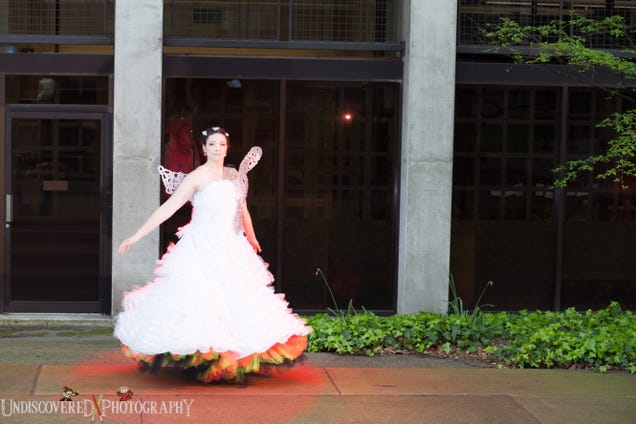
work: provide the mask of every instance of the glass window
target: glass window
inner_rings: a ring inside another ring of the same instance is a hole
[[[457,122],[455,126],[454,136],[455,150],[457,152],[470,152],[475,151],[477,143],[476,140],[478,133],[475,123],[467,123]]]
[[[108,77],[57,76],[9,75],[6,79],[6,103],[49,104],[108,105]]]
[[[482,128],[480,149],[472,150],[455,141],[451,247],[451,269],[459,295],[469,307],[475,302],[486,282],[492,280],[496,284],[487,291],[481,302],[493,304],[496,309],[553,308],[556,283],[561,284],[561,308],[603,308],[615,299],[628,308],[636,308],[636,268],[624,253],[636,242],[636,179],[627,179],[628,188],[583,174],[558,197],[552,188],[558,151],[565,149],[567,159],[575,159],[603,151],[613,135],[609,130],[596,128],[596,124],[613,112],[627,108],[626,96],[611,97],[603,90],[571,88],[569,99],[570,113],[564,119],[555,112],[561,110],[562,97],[558,88],[528,87],[524,95],[518,87],[470,86],[456,91],[456,103],[474,102],[475,114],[457,114],[456,131],[470,135],[470,128]],[[556,251],[557,243],[555,201],[563,208],[563,255]],[[523,105],[526,100],[530,103],[514,112],[498,113],[509,105]],[[563,271],[561,281],[554,280],[557,260]],[[484,139],[497,140],[500,132],[504,141],[485,143]],[[563,127],[569,130],[566,139],[560,140]],[[473,184],[469,176],[477,174],[478,179]]]
[[[294,177],[297,182],[292,191],[290,186],[286,191],[283,236],[283,291],[292,294],[301,308],[318,309],[333,306],[324,286],[314,275],[315,268],[320,267],[328,278],[339,306],[344,308],[350,299],[357,305],[367,308],[390,309],[393,300],[395,254],[393,226],[394,214],[393,192],[395,168],[394,161],[397,145],[397,118],[395,114],[398,97],[397,86],[392,84],[372,83],[360,84],[292,81],[287,85],[287,105],[288,127],[293,127],[293,137],[288,138],[287,157],[300,157],[305,166],[292,166],[287,158],[286,174]],[[307,167],[318,157],[332,157],[324,166]],[[367,246],[362,253],[359,245]]]
[[[557,135],[557,126],[553,124],[538,124],[532,129],[534,130],[533,135],[533,152],[538,153],[549,153],[554,154],[555,150]]]
[[[558,89],[544,88],[491,87],[470,87],[470,90],[458,88],[456,103],[463,104],[470,100],[461,98],[465,95],[474,103],[475,114],[457,114],[456,129],[467,138],[481,128],[481,150],[469,150],[456,140],[455,146],[452,238],[451,245],[451,270],[459,294],[467,306],[475,302],[486,282],[492,280],[495,284],[487,290],[482,302],[493,304],[495,309],[550,308],[553,301],[554,267],[556,260],[554,245],[555,237],[553,219],[553,191],[547,188],[554,181],[551,172],[556,159],[556,144],[558,129],[556,111],[560,110]],[[477,174],[478,180],[473,183],[469,176]]]
[[[530,91],[526,89],[519,89],[517,90],[510,90],[508,94],[508,107],[507,109],[508,117],[514,119],[528,119],[530,110]]]
[[[456,157],[453,164],[453,182],[454,186],[470,186],[474,185],[476,180],[475,175],[475,159],[472,157]]]
[[[530,126],[526,125],[512,124],[508,126],[507,142],[507,146],[506,150],[509,152],[528,152],[528,144],[530,133]]]
[[[166,97],[163,165],[171,169],[183,165],[182,172],[188,172],[201,162],[197,147],[200,131],[209,125],[223,126],[230,134],[231,145],[226,162],[237,165],[250,146],[259,144],[265,153],[259,164],[250,173],[249,209],[263,250],[262,256],[270,265],[270,270],[276,277],[276,289],[284,292],[295,309],[323,309],[334,306],[325,284],[315,274],[317,267],[323,271],[340,307],[345,308],[350,300],[357,307],[380,310],[395,309],[396,253],[394,179],[397,148],[399,91],[397,83],[318,82],[300,81],[287,82],[285,91],[279,81],[244,80],[195,79],[172,78],[166,81]],[[190,208],[185,208],[163,226],[164,245],[175,240],[172,234],[190,218]],[[184,146],[187,155],[175,155],[172,145]],[[280,122],[285,122],[285,139],[281,140]],[[285,102],[285,115],[280,117],[281,102]]]
[[[501,124],[484,124],[481,134],[481,152],[499,152],[503,151],[503,134],[504,126]]]
[[[480,171],[479,184],[482,186],[494,186],[498,187],[501,186],[502,168],[502,159],[497,157],[481,157],[480,160]]]

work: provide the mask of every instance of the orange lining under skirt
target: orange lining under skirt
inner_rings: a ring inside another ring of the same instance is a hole
[[[230,351],[222,352],[209,351],[204,353],[198,351],[192,354],[179,355],[168,352],[156,355],[132,352],[126,345],[122,344],[122,350],[125,355],[134,359],[144,366],[160,367],[164,364],[176,366],[192,371],[196,379],[205,383],[210,383],[216,381],[242,381],[247,374],[271,374],[277,366],[288,365],[301,356],[307,346],[307,336],[294,335],[284,343],[278,343],[274,345],[265,352],[255,353],[240,359],[236,359],[236,353]]]

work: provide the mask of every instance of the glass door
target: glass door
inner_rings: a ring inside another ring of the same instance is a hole
[[[108,227],[110,220],[110,166],[106,159],[111,157],[107,113],[8,111],[6,120],[5,181],[5,223],[4,227],[5,255],[4,308],[8,312],[108,312],[109,298],[110,241]]]

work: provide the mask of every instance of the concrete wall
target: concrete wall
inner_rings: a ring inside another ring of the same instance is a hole
[[[445,0],[408,0],[404,2],[402,29],[405,42],[405,72],[404,76],[400,212],[398,279],[398,313],[416,313],[422,311],[446,312],[448,297],[451,209],[455,67],[457,2]]]
[[[159,234],[157,230],[145,237],[124,256],[117,254],[118,245],[136,230],[159,204],[159,180],[156,168],[160,161],[162,72],[163,0],[118,0],[115,4],[114,94],[113,203],[113,236],[112,315],[120,311],[122,292],[129,289],[134,285],[142,285],[152,279],[155,262],[158,257]]]

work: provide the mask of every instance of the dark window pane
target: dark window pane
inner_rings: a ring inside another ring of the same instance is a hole
[[[620,199],[618,204],[616,204],[616,194],[611,192],[609,193],[598,192],[593,194],[592,217],[592,221],[612,221],[633,222],[636,220],[634,214],[634,209],[629,199]]]
[[[536,153],[555,153],[555,149],[557,136],[557,126],[553,125],[538,125],[534,127],[533,151]]]
[[[526,195],[524,191],[518,190],[505,190],[504,209],[504,220],[526,220]]]
[[[530,105],[529,102],[530,92],[526,89],[522,90],[510,90],[508,94],[508,117],[515,119],[525,119],[529,118]]]
[[[525,125],[508,125],[507,150],[509,152],[528,152],[529,126]]]
[[[570,94],[569,113],[571,119],[592,119],[592,91],[577,91],[573,90]]]
[[[502,118],[504,115],[505,104],[504,103],[504,89],[489,88],[485,88],[482,92],[482,118]]]
[[[453,186],[470,186],[475,184],[475,158],[460,158],[454,158],[453,169]]]
[[[506,163],[505,182],[506,186],[525,187],[527,183],[527,160],[524,158],[506,158]]]
[[[479,212],[478,216],[480,220],[498,220],[502,217],[500,217],[501,202],[503,193],[501,190],[497,189],[498,190],[482,191],[479,192]]]
[[[476,148],[476,138],[478,133],[473,123],[456,123],[455,125],[454,138],[455,152],[474,152]]]
[[[566,190],[566,221],[584,222],[589,220],[590,216],[590,195],[588,192],[571,190]]]
[[[631,309],[636,308],[636,263],[631,255],[624,253],[631,251],[636,241],[636,227],[634,222],[614,221],[616,222],[566,222],[564,229],[563,273],[562,290],[562,308],[575,307],[580,310],[606,308],[611,301],[619,301],[624,308]]]
[[[351,299],[355,305],[378,309],[391,309],[393,304],[395,249],[393,229],[394,209],[393,183],[395,170],[393,158],[397,147],[397,84],[292,81],[287,84],[287,113],[295,118],[287,123],[294,126],[286,132],[301,142],[288,143],[286,155],[303,166],[286,166],[285,172],[289,177],[293,174],[296,182],[282,193],[287,204],[284,220],[282,247],[282,276],[281,287],[296,308],[319,309],[333,306],[330,297],[321,281],[313,273],[318,265],[326,274],[339,306],[344,308]],[[351,121],[343,120],[340,111],[344,109],[355,111]],[[368,247],[364,252],[360,249],[361,244]],[[294,121],[305,122],[301,127]],[[314,158],[325,158],[318,163]]]
[[[590,153],[590,142],[592,138],[593,128],[587,125],[576,125],[569,127],[569,137],[567,145],[567,152],[570,154],[586,154]]]
[[[535,119],[556,119],[559,105],[559,92],[553,89],[551,90],[535,90],[535,101],[534,105],[535,111]]]
[[[478,89],[474,88],[458,88],[456,92],[455,109],[455,117],[461,119],[474,119],[477,115],[477,109],[476,111],[478,96]]]
[[[532,164],[533,164],[532,175],[532,185],[535,187],[549,187],[553,185],[555,176],[554,172],[552,170],[555,166],[554,159],[533,159]]]
[[[475,191],[457,191],[457,190],[453,192],[452,206],[453,205],[452,215],[454,219],[465,220],[473,220],[475,216]]]
[[[503,149],[503,125],[499,124],[487,124],[483,126],[481,136],[481,152],[501,152]]]
[[[533,193],[531,200],[530,221],[550,222],[554,221],[553,220],[554,192],[551,190],[547,190],[543,191],[537,191]]]
[[[60,119],[15,119],[11,120],[11,141],[9,181],[13,198],[12,206],[13,221],[9,235],[10,247],[7,257],[11,272],[9,288],[11,299],[15,301],[70,302],[95,302],[99,300],[100,250],[100,181],[99,166],[102,141],[102,122],[98,120]],[[85,132],[93,136],[81,139]]]
[[[502,159],[494,157],[481,157],[480,160],[480,177],[479,184],[483,186],[500,186],[502,183],[501,179],[502,171]]]
[[[108,77],[44,76],[23,75],[17,76],[11,75],[6,77],[7,84],[6,103],[74,104],[93,105],[108,105]]]

